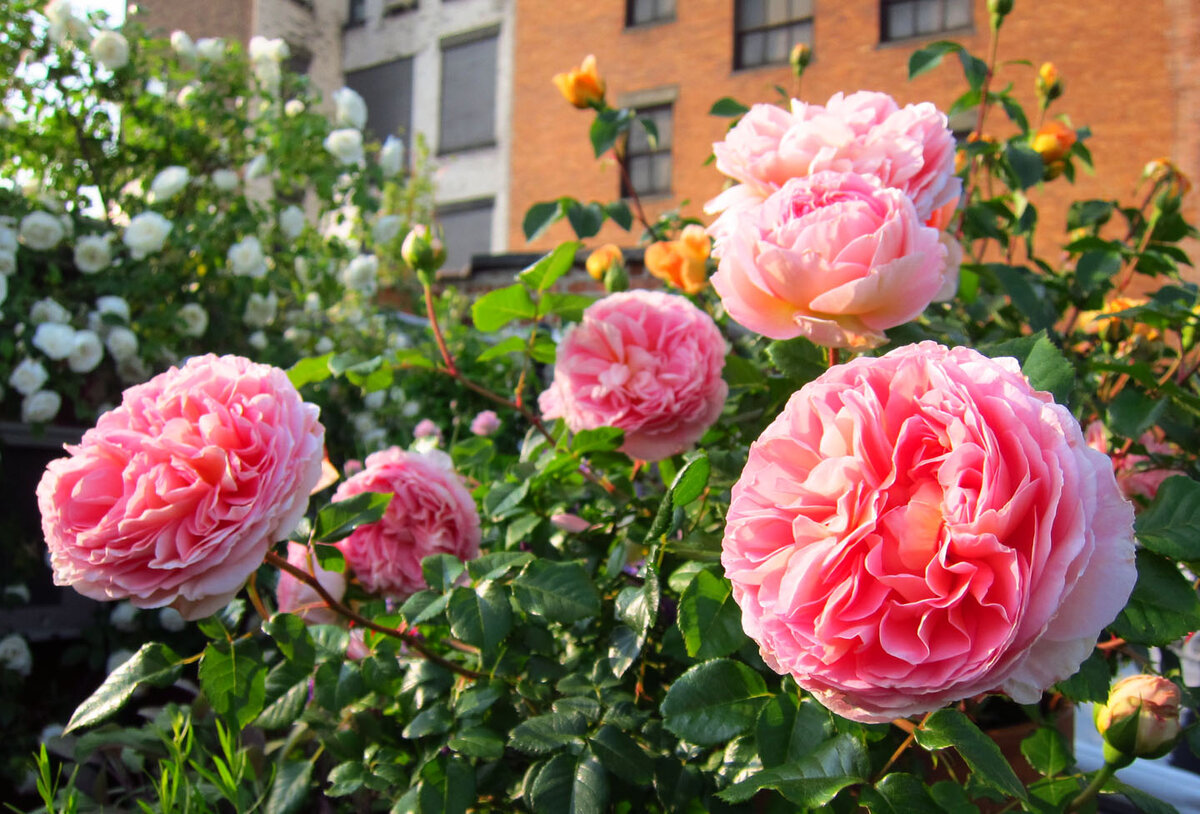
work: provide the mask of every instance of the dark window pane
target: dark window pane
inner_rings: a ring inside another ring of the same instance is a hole
[[[899,3],[889,5],[887,9],[888,16],[887,39],[898,39],[913,36],[915,32],[914,23],[914,9],[910,3]]]
[[[883,0],[883,40],[895,40],[969,26],[971,17],[971,0]]]
[[[742,36],[741,66],[754,66],[763,64],[765,60],[765,34],[761,32],[754,32]]]
[[[790,27],[771,29],[767,34],[766,62],[781,62],[787,60],[792,44]]]
[[[483,38],[443,48],[441,94],[440,153],[494,144],[495,139],[495,123],[497,36]]]
[[[443,230],[444,244],[447,251],[446,269],[457,270],[467,266],[473,254],[488,254],[491,250],[491,231],[493,207],[493,201],[488,200],[464,205],[450,206],[438,211],[434,217]]]
[[[658,18],[665,19],[673,18],[675,15],[676,5],[675,0],[658,0]]]
[[[812,18],[814,6],[813,0],[738,0],[736,8],[735,53],[735,67],[741,68],[767,64],[781,64],[787,62],[791,49],[797,42],[812,43]]]
[[[366,16],[366,0],[349,0],[348,13],[348,19],[347,21],[349,25],[356,25],[365,22]]]
[[[937,31],[941,29],[940,0],[918,0],[916,13],[917,21],[916,29],[921,33],[928,33]]]
[[[766,0],[766,23],[770,25],[777,25],[789,21],[789,0]]]
[[[400,135],[408,147],[411,125],[412,103],[413,60],[409,57],[347,73],[345,79],[346,85],[359,93],[367,104],[368,114],[366,129],[370,137],[381,141],[389,135]]]
[[[737,26],[740,31],[766,24],[765,9],[765,0],[737,0]]]

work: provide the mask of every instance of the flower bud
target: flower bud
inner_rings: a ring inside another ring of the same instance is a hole
[[[1119,682],[1111,689],[1107,702],[1094,708],[1095,725],[1105,742],[1105,756],[1108,763],[1126,763],[1134,757],[1159,758],[1170,752],[1181,733],[1180,715],[1181,693],[1174,683],[1162,677],[1142,674],[1129,677]]]
[[[619,247],[610,243],[595,249],[588,257],[586,261],[586,270],[591,277],[598,281],[602,281],[610,267],[614,264],[624,265],[623,255]]]
[[[605,290],[609,293],[614,293],[627,290],[629,286],[629,276],[626,267],[623,262],[610,264],[604,274],[603,283]]]
[[[1041,156],[1045,164],[1050,165],[1065,158],[1076,141],[1076,134],[1074,130],[1060,121],[1053,120],[1043,125],[1034,135],[1031,144],[1032,149]]]
[[[987,0],[987,6],[990,16],[991,26],[994,31],[999,28],[1004,18],[1012,11],[1013,5],[1013,0]]]
[[[793,73],[797,79],[801,78],[805,70],[811,62],[812,56],[812,50],[810,46],[804,43],[796,43],[793,47],[789,56],[789,60]]]
[[[1035,85],[1040,107],[1044,110],[1050,102],[1062,96],[1063,86],[1056,67],[1052,62],[1044,62],[1039,70]]]
[[[445,263],[446,253],[441,241],[425,225],[415,225],[404,239],[401,249],[401,257],[418,275],[424,283],[431,283],[434,274]]]
[[[578,68],[573,68],[569,72],[556,74],[552,80],[567,101],[575,107],[580,109],[603,106],[606,87],[604,79],[599,76],[594,55],[588,55]]]

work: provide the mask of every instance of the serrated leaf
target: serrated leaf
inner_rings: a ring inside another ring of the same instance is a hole
[[[287,728],[300,717],[308,701],[309,681],[307,676],[292,684],[275,698],[272,686],[272,674],[268,674],[265,696],[264,708],[255,721],[256,725],[268,730]]]
[[[1098,290],[1120,270],[1122,262],[1119,252],[1114,250],[1085,252],[1076,263],[1075,278],[1081,291],[1086,295],[1090,294]]]
[[[274,639],[281,653],[291,662],[295,663],[299,669],[306,672],[311,668],[315,660],[315,648],[304,621],[298,616],[286,613],[278,613],[263,625],[264,631]]]
[[[983,733],[975,723],[963,713],[953,709],[940,709],[932,714],[916,732],[917,742],[927,750],[938,750],[953,746],[962,757],[975,776],[985,784],[1009,796],[1027,800],[1027,792],[1004,756],[996,742]]]
[[[493,345],[478,355],[477,361],[482,362],[488,361],[508,353],[519,352],[524,352],[527,344],[527,340],[519,336],[509,336]]]
[[[647,639],[625,625],[619,625],[613,629],[607,654],[612,673],[617,677],[621,677],[637,659]]]
[[[598,614],[600,610],[600,595],[584,567],[578,562],[552,562],[544,560],[536,560],[529,563],[512,584],[514,594],[524,610],[547,620],[568,624]]]
[[[575,711],[548,713],[527,718],[512,730],[508,746],[529,754],[544,754],[558,749],[578,740],[587,731],[587,719],[581,714]]]
[[[673,502],[675,506],[686,506],[700,496],[707,485],[711,471],[711,466],[706,454],[702,453],[686,462],[674,479],[670,487]]]
[[[504,755],[505,747],[504,740],[492,729],[480,726],[463,730],[448,740],[447,746],[451,749],[469,757],[478,758],[482,760],[497,760]]]
[[[739,648],[747,640],[741,625],[741,612],[733,598],[729,584],[707,569],[697,573],[685,590],[679,602],[677,623],[689,656],[702,659],[724,656]]]
[[[350,535],[359,526],[379,521],[383,516],[394,495],[385,493],[363,492],[343,500],[332,502],[318,512],[314,528],[314,540],[323,543],[334,543]]]
[[[109,675],[100,687],[95,690],[73,713],[63,734],[84,727],[94,725],[119,710],[142,683],[165,687],[177,679],[182,669],[180,658],[166,645],[154,642],[145,644],[129,659]]]
[[[416,714],[402,731],[403,738],[414,739],[434,735],[444,734],[450,730],[454,724],[454,716],[445,702],[439,702],[430,705]]]
[[[582,246],[576,241],[567,241],[558,245],[555,249],[521,272],[518,276],[521,281],[532,290],[540,292],[547,290],[560,278],[565,274],[570,271],[574,263],[576,254]]]
[[[474,324],[477,329],[484,332],[495,331],[515,320],[535,319],[537,315],[537,308],[524,284],[518,283],[510,286],[492,291],[482,296],[473,303],[471,311]]]
[[[938,812],[939,807],[932,798],[927,787],[915,776],[901,772],[891,772],[886,775],[872,788],[861,789],[860,801],[873,814],[916,814],[916,812]]]
[[[409,597],[400,608],[401,614],[410,625],[417,625],[430,620],[442,613],[448,605],[449,596],[424,589]]]
[[[799,383],[807,383],[823,373],[826,369],[820,348],[809,340],[802,338],[774,341],[767,348],[767,353],[772,363],[780,372]]]
[[[1180,572],[1175,563],[1147,549],[1139,549],[1136,554],[1137,582],[1125,607],[1111,627],[1116,634],[1132,642],[1156,646],[1164,646],[1200,628],[1200,601],[1193,586]]]
[[[1161,484],[1153,502],[1136,517],[1134,526],[1137,539],[1146,548],[1158,554],[1177,560],[1200,563],[1200,483],[1184,476],[1175,476],[1168,479]]]
[[[716,659],[693,666],[671,685],[660,707],[666,728],[681,738],[701,746],[714,745],[728,740],[747,731],[754,724],[760,709],[770,695],[761,676],[746,665],[727,659]]]
[[[321,356],[304,358],[299,360],[290,367],[287,372],[289,380],[295,388],[299,389],[308,384],[321,382],[327,379],[332,373],[328,364],[334,353],[329,353]]]
[[[1107,407],[1107,426],[1114,432],[1127,438],[1137,439],[1147,430],[1158,423],[1168,405],[1167,399],[1163,398],[1155,400],[1148,397],[1134,386],[1124,387]]]
[[[845,733],[827,741],[798,763],[761,771],[721,792],[718,797],[730,803],[746,802],[763,788],[775,789],[792,802],[808,811],[827,805],[843,788],[865,782],[869,767],[865,746],[856,738]]]
[[[486,554],[467,562],[467,571],[471,578],[477,582],[495,579],[515,568],[520,567],[533,560],[533,556],[527,552],[511,551],[499,551]]]
[[[251,639],[240,639],[232,641],[212,642],[205,649],[199,671],[200,686],[214,710],[235,724],[239,729],[243,728],[258,716],[264,706],[266,670],[258,645]]]
[[[607,803],[608,791],[607,779],[603,768],[595,757],[585,751],[578,758],[565,754],[557,755],[545,764],[532,785],[531,800],[535,814],[566,812],[574,814],[599,814],[603,812]]]
[[[780,694],[773,697],[764,705],[756,723],[756,740],[758,753],[765,769],[795,763],[810,753],[834,734],[832,720],[828,712],[812,699],[799,700],[790,694]]]
[[[563,216],[564,208],[562,201],[538,202],[529,207],[523,219],[523,231],[527,241],[532,241],[536,239]]]
[[[543,295],[541,309],[542,316],[556,315],[566,322],[576,322],[580,320],[584,311],[595,302],[594,297],[566,292],[548,292]]]
[[[465,642],[479,648],[485,653],[493,653],[512,628],[512,616],[506,591],[497,583],[489,583],[481,590],[466,588],[456,588],[450,595],[447,613],[453,635]]]
[[[425,557],[421,563],[423,577],[430,589],[439,592],[444,592],[452,588],[464,572],[466,567],[460,559],[450,554],[439,553]]]
[[[366,768],[363,763],[356,760],[344,762],[334,767],[330,772],[327,779],[331,785],[323,791],[326,796],[333,797],[345,796],[353,793],[362,788],[366,775]]]
[[[1097,702],[1106,700],[1111,682],[1109,662],[1099,650],[1093,650],[1074,675],[1056,685],[1057,690],[1076,702]]]
[[[421,814],[464,814],[475,801],[476,780],[474,768],[464,760],[444,755],[440,755],[423,766],[421,773],[421,779],[418,803]]]
[[[589,740],[590,748],[606,769],[622,779],[637,786],[648,785],[653,778],[652,763],[645,752],[630,735],[610,724],[604,724]]]
[[[266,801],[265,810],[266,814],[294,814],[301,811],[308,799],[313,765],[309,760],[297,760],[295,761],[282,761],[278,766]]]
[[[1020,745],[1021,752],[1031,767],[1044,776],[1052,776],[1060,774],[1074,763],[1069,744],[1058,730],[1050,726],[1041,726],[1031,735],[1023,740]]]
[[[1025,189],[1038,183],[1043,179],[1045,167],[1042,157],[1027,145],[1016,143],[1010,143],[1005,146],[1004,154],[1008,163],[1012,168],[1021,189]]]
[[[618,449],[624,441],[624,432],[621,428],[609,427],[601,427],[593,429],[582,430],[573,436],[570,447],[573,452],[581,455],[595,452],[612,451]]]
[[[962,46],[957,43],[946,41],[938,41],[916,51],[910,56],[908,67],[908,75],[910,80],[927,72],[940,64],[946,54],[963,50]]]
[[[721,97],[710,107],[709,115],[724,117],[737,117],[745,114],[750,108],[730,97]]]
[[[1058,404],[1067,404],[1074,384],[1074,368],[1057,347],[1046,336],[1041,336],[1035,342],[1022,366],[1022,372],[1029,380],[1034,389],[1051,392]]]
[[[625,588],[619,593],[615,604],[617,617],[642,637],[646,635],[657,619],[660,596],[660,588],[657,572],[651,564],[647,564],[643,584],[639,586],[632,586]]]

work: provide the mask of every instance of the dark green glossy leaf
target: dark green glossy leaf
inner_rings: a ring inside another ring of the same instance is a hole
[[[474,768],[468,763],[452,756],[440,755],[422,767],[420,789],[418,797],[419,811],[423,814],[464,814],[475,801],[476,778]]]
[[[940,808],[930,795],[928,787],[913,775],[894,771],[886,775],[872,788],[864,788],[861,792],[860,801],[873,814],[916,814],[920,812],[937,812]]]
[[[563,217],[565,207],[562,200],[534,203],[527,211],[523,219],[523,231],[527,241],[532,241],[536,239],[553,224]]]
[[[585,204],[574,200],[567,208],[567,218],[578,239],[583,240],[593,237],[598,233],[603,224],[607,212],[599,203],[593,202]]]
[[[1116,634],[1132,642],[1156,646],[1165,646],[1195,630],[1200,629],[1200,601],[1192,585],[1173,562],[1147,549],[1140,549],[1136,556],[1138,576],[1137,582],[1126,606],[1111,627]]]
[[[288,760],[279,764],[266,801],[265,810],[266,814],[294,814],[302,810],[308,800],[313,764],[307,760]]]
[[[527,718],[515,727],[510,736],[509,745],[517,750],[532,754],[544,754],[561,748],[580,739],[587,731],[587,720],[582,714],[573,711],[558,713],[548,713]]]
[[[529,563],[512,584],[515,597],[524,610],[547,620],[567,624],[598,614],[600,610],[600,595],[584,567],[579,562],[554,562],[543,560],[536,560]]]
[[[716,659],[693,666],[671,685],[660,707],[665,726],[678,737],[702,746],[721,743],[745,732],[753,726],[763,704],[769,697],[765,683],[759,674],[745,665],[728,659]]]
[[[957,43],[948,41],[937,41],[914,52],[910,57],[908,65],[908,75],[910,80],[917,77],[939,65],[946,54],[961,51],[963,47]]]
[[[242,728],[255,719],[263,709],[265,697],[265,681],[267,673],[257,642],[247,639],[238,639],[233,641],[213,642],[205,649],[199,672],[200,686],[215,711]]]
[[[512,628],[512,615],[506,591],[501,585],[490,582],[480,590],[465,588],[455,588],[450,596],[447,614],[453,635],[465,642],[479,648],[486,654],[493,653]]]
[[[701,453],[685,463],[674,479],[670,488],[673,502],[675,506],[686,506],[700,496],[707,485],[712,470],[707,455]]]
[[[145,644],[128,660],[109,675],[101,686],[76,708],[64,732],[69,733],[77,729],[96,724],[119,710],[142,683],[166,687],[178,678],[182,669],[180,658],[169,647],[160,643],[152,642]]]
[[[1020,143],[1010,143],[1005,146],[1004,155],[1016,176],[1022,190],[1042,181],[1045,169],[1042,157],[1028,146]]]
[[[733,599],[728,582],[707,570],[701,570],[689,583],[680,600],[678,611],[677,623],[689,655],[695,658],[712,658],[728,655],[747,641],[741,625],[741,611]]]
[[[1027,798],[1026,790],[1005,758],[996,742],[983,733],[969,717],[955,709],[942,709],[933,713],[916,732],[917,743],[928,750],[938,750],[953,746],[962,757],[974,775],[987,785],[1003,793],[1023,800]]]
[[[1135,518],[1135,531],[1138,541],[1146,548],[1156,553],[1173,559],[1191,562],[1200,562],[1200,483],[1184,476],[1176,476],[1168,479],[1162,483],[1153,502]]]
[[[810,698],[799,701],[791,694],[780,694],[771,698],[763,707],[756,724],[756,737],[758,753],[764,767],[769,768],[795,763],[813,751],[835,733],[830,715],[824,708]]]
[[[750,108],[730,97],[723,97],[715,102],[711,107],[709,113],[714,116],[727,117],[738,117],[748,112]]]
[[[1074,368],[1057,347],[1046,336],[1040,336],[1035,342],[1022,366],[1022,372],[1029,380],[1034,389],[1051,392],[1058,404],[1067,404],[1074,384]]]
[[[1022,754],[1033,768],[1044,776],[1059,775],[1074,763],[1069,744],[1058,730],[1050,726],[1041,726],[1031,735],[1022,741],[1020,747]]]
[[[341,501],[333,502],[319,511],[314,528],[314,540],[323,543],[334,543],[349,536],[358,526],[376,522],[382,518],[393,496],[389,494],[369,492],[363,492]]]
[[[303,671],[310,669],[315,660],[315,646],[304,622],[300,617],[292,614],[280,613],[275,615],[263,625],[263,630],[274,639],[281,653]]]
[[[465,570],[465,564],[458,558],[450,554],[440,553],[425,557],[422,561],[422,572],[427,585],[433,591],[444,592],[453,587]]]
[[[850,735],[840,735],[820,745],[813,753],[796,763],[763,770],[724,790],[718,796],[727,802],[736,803],[747,801],[763,788],[776,789],[790,801],[808,810],[828,805],[843,788],[865,782],[870,767],[865,747],[858,739]]]
[[[610,724],[605,724],[589,740],[590,748],[606,769],[624,780],[637,786],[649,785],[653,777],[652,762],[645,752],[630,735]]]
[[[447,747],[468,757],[478,758],[482,760],[497,760],[504,755],[505,747],[504,740],[492,729],[480,726],[463,730],[448,740]]]

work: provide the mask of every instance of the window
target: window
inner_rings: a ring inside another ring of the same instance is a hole
[[[627,161],[628,179],[622,178],[621,187],[621,197],[630,197],[635,190],[639,196],[667,194],[671,191],[672,147],[672,106],[668,104],[642,108],[637,111],[638,116],[652,121],[657,131],[657,137],[653,145],[645,127],[635,123],[629,135],[627,143]]]
[[[439,137],[439,153],[446,153],[494,145],[495,139],[497,57],[498,31],[494,28],[442,41],[441,103]]]
[[[746,68],[772,64],[786,64],[793,46],[798,43],[813,44],[813,0],[736,0],[734,62],[735,68]]]
[[[417,0],[385,0],[384,9],[384,16],[390,16],[404,13],[410,11],[415,10],[418,6]]]
[[[381,141],[390,135],[398,135],[405,143],[406,148],[410,146],[409,132],[411,128],[413,73],[413,59],[408,57],[350,72],[345,75],[345,84],[360,94],[366,103],[368,111],[366,130],[371,137]]]
[[[293,45],[289,43],[290,55],[285,63],[285,67],[288,72],[298,75],[306,75],[311,67],[313,56],[311,52],[304,46]]]
[[[674,20],[675,16],[675,0],[627,0],[626,7],[626,25],[630,27],[664,21]]]
[[[491,230],[494,201],[490,198],[445,205],[436,211],[435,220],[443,230],[443,241],[447,251],[445,267],[449,270],[462,269],[469,264],[473,255],[491,253]]]
[[[921,36],[965,27],[971,24],[971,0],[881,0],[881,41],[889,41]]]
[[[366,23],[366,0],[348,0],[348,13],[346,27],[360,26]]]

